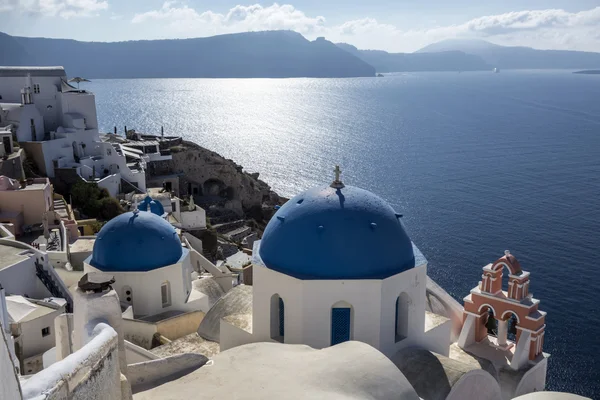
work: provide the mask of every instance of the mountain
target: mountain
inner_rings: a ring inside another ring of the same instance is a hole
[[[479,51],[483,51],[495,49],[502,47],[504,47],[484,40],[476,39],[448,39],[428,45],[414,53],[426,53],[450,51],[460,51],[471,54],[475,54]]]
[[[291,31],[263,31],[190,39],[133,41],[119,42],[84,42],[62,39],[14,37],[0,33],[0,65],[63,65],[71,76],[83,76],[87,78],[245,78],[268,77],[274,78],[295,77],[348,77],[375,76],[375,69],[369,64],[322,38],[311,42],[299,34]]]
[[[21,44],[14,38],[4,33],[0,32],[0,65],[23,65],[28,62],[31,58],[31,56]]]
[[[600,53],[562,50],[540,50],[527,47],[518,47],[502,46],[482,40],[449,39],[425,47],[419,50],[416,54],[422,54],[443,51],[460,51],[481,57],[486,62],[501,69],[587,69],[600,68]]]
[[[468,54],[461,51],[444,51],[432,53],[390,53],[378,50],[360,50],[353,46],[345,43],[338,43],[337,46],[352,54],[375,67],[377,72],[397,72],[420,71],[460,71],[491,70],[493,67],[486,63],[483,59],[476,55]]]

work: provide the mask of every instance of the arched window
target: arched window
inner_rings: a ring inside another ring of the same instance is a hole
[[[335,345],[352,339],[352,330],[353,310],[351,305],[345,302],[338,302],[332,306],[331,313],[331,345]]]
[[[274,294],[271,298],[270,310],[271,328],[271,338],[280,342],[284,343],[285,331],[285,305],[283,300],[278,294]]]
[[[409,310],[410,296],[406,293],[402,293],[396,298],[395,313],[395,341],[398,342],[408,337],[409,315]]]
[[[161,296],[162,306],[163,308],[167,307],[171,305],[171,300],[170,283],[167,281],[161,284]]]

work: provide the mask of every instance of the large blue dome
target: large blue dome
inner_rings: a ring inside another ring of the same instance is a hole
[[[96,238],[90,263],[93,266],[103,271],[147,271],[177,263],[183,254],[181,243],[174,228],[165,220],[151,212],[127,212],[112,219],[101,229]]]
[[[259,256],[268,268],[301,279],[382,279],[402,272],[414,267],[415,261],[412,244],[399,219],[400,217],[384,200],[370,192],[356,187],[348,186],[339,189],[328,187],[320,187],[311,189],[293,198],[278,210],[265,229],[260,245]]]

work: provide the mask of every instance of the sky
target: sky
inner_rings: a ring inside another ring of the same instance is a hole
[[[237,32],[284,29],[295,30],[311,40],[323,36],[332,41],[350,43],[362,49],[378,49],[396,52],[411,52],[437,41],[452,38],[481,38],[497,44],[527,46],[542,49],[561,49],[595,51],[600,52],[600,0],[341,0],[290,0],[277,3],[236,0],[207,1],[203,0],[0,0],[0,32],[18,36],[65,38],[87,41],[111,41],[201,37]]]

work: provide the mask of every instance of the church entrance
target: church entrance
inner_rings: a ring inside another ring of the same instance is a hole
[[[335,345],[350,340],[351,332],[351,308],[345,307],[341,308],[337,307],[332,308],[331,321],[331,345]]]

